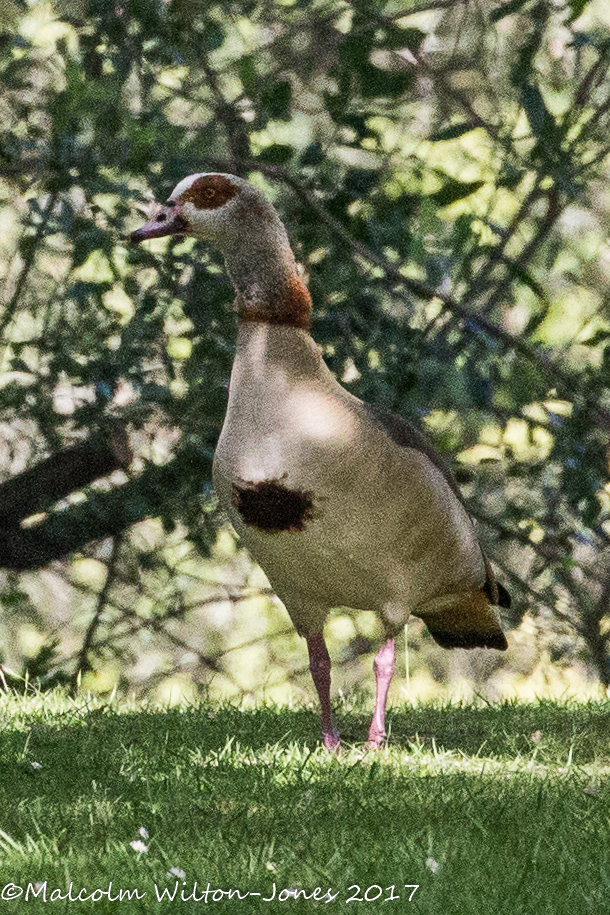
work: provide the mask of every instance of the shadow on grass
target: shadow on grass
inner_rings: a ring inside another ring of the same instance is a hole
[[[320,746],[320,719],[315,709],[302,708],[292,709],[268,705],[245,709],[230,704],[160,709],[121,710],[109,705],[91,710],[76,704],[58,716],[45,716],[36,711],[12,723],[10,715],[3,714],[3,734],[0,746],[0,780],[7,775],[7,765],[15,775],[15,760],[25,778],[36,778],[37,753],[51,759],[61,769],[71,778],[78,772],[115,764],[141,749],[154,754],[166,751],[170,757],[185,758],[194,752],[202,756],[226,751],[228,745],[255,753],[293,746],[311,752]],[[568,702],[541,701],[527,704],[513,701],[495,705],[476,706],[464,703],[428,704],[392,707],[388,712],[388,748],[407,754],[423,750],[456,753],[465,757],[492,758],[506,761],[531,756],[535,749],[539,762],[561,763],[569,752],[572,763],[583,764],[610,757],[610,701]],[[337,711],[337,720],[345,747],[361,747],[365,741],[371,716],[368,711],[346,707]],[[44,693],[38,704],[44,709]]]
[[[139,886],[150,894],[132,912],[199,912],[193,905],[151,907],[152,880],[173,886],[184,872],[189,879],[270,893],[272,888],[334,886],[346,900],[354,888],[420,887],[408,912],[559,915],[585,911],[608,871],[608,844],[598,839],[607,828],[608,796],[603,774],[580,770],[577,765],[607,757],[609,703],[538,703],[477,707],[457,704],[392,707],[389,714],[391,736],[387,752],[363,756],[349,751],[351,740],[360,749],[369,723],[369,707],[344,705],[337,713],[347,750],[338,760],[320,750],[318,713],[313,709],[264,706],[242,710],[232,705],[160,709],[93,706],[47,694],[0,701],[0,857],[6,879],[22,883],[44,878],[62,885]],[[287,911],[252,902],[247,911]],[[559,871],[563,880],[551,900],[549,890]],[[290,912],[311,911],[304,903],[290,906]],[[605,891],[596,911],[608,911]],[[536,777],[533,764],[549,766]],[[42,902],[27,912],[47,911]],[[357,911],[378,911],[372,904]]]

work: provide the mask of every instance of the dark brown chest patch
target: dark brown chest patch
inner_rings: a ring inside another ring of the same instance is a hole
[[[313,495],[312,491],[293,490],[288,488],[278,480],[269,480],[255,483],[243,482],[232,486],[232,504],[237,510],[246,524],[267,532],[295,532],[303,530],[307,522],[313,519]]]

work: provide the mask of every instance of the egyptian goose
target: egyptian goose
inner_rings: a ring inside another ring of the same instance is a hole
[[[412,614],[423,619],[435,640],[444,647],[507,649],[496,606],[508,602],[508,594],[495,580],[453,479],[425,438],[399,417],[376,410],[347,392],[333,377],[310,334],[311,297],[297,269],[284,225],[273,206],[248,181],[222,173],[201,173],[184,178],[149,222],[132,234],[132,242],[178,233],[209,241],[221,251],[236,290],[237,342],[227,412],[215,455],[213,476],[217,494],[240,538],[264,570],[300,634],[306,638],[312,677],[320,699],[323,742],[332,751],[340,746],[330,702],[330,659],[322,633],[329,609],[342,606],[374,611],[383,623],[386,639],[375,658],[376,704],[366,746],[373,749],[383,743],[386,699],[395,663],[394,638]]]

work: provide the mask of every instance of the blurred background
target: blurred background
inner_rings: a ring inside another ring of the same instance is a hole
[[[478,694],[484,697],[594,695],[609,686],[610,590],[610,245],[608,240],[610,139],[610,6],[603,0],[277,0],[212,3],[207,0],[0,0],[0,659],[7,684],[132,693],[170,702],[199,695],[313,701],[305,648],[261,572],[238,546],[215,501],[210,482],[211,459],[224,414],[235,336],[231,287],[218,256],[202,243],[171,237],[132,249],[125,238],[185,174],[216,169],[247,177],[272,199],[287,225],[315,301],[313,332],[332,370],[353,394],[396,411],[424,429],[454,469],[500,579],[513,594],[508,653],[442,651],[414,619],[401,646],[393,699]],[[336,688],[348,697],[372,686],[371,655],[381,634],[373,615],[337,610],[327,625]],[[100,467],[95,483],[74,467],[96,453]]]

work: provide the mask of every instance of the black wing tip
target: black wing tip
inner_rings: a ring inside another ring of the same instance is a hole
[[[498,594],[498,602],[499,606],[503,608],[508,609],[512,606],[512,601],[511,596],[507,589],[503,585],[498,582],[497,584]]]
[[[489,577],[482,589],[492,604],[496,605],[496,596],[494,593],[494,583],[497,590],[497,605],[508,610],[512,604],[511,595],[503,585],[496,581],[490,580]]]

